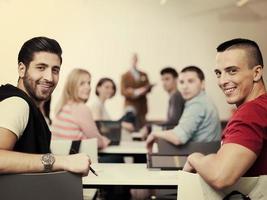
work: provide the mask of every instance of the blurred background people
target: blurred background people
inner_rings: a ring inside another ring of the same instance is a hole
[[[95,101],[90,106],[94,120],[110,120],[111,118],[109,114],[106,109],[105,104],[106,100],[110,99],[111,98],[115,95],[116,91],[116,86],[113,80],[109,78],[102,78],[97,82],[95,93],[97,97]]]
[[[91,89],[90,85],[91,81],[91,77],[90,73],[86,70],[82,69],[74,69],[67,77],[65,85],[63,89],[62,96],[57,109],[55,118],[53,120],[51,128],[52,136],[53,139],[61,139],[80,140],[88,138],[98,138],[98,147],[103,148],[107,147],[110,142],[110,140],[100,134],[93,119],[91,112],[89,108],[85,103],[88,101]]]
[[[138,60],[138,54],[134,53],[132,58],[132,62],[131,67],[127,72],[122,75],[121,80],[121,92],[124,97],[125,97],[125,101],[124,105],[125,107],[125,111],[132,111],[136,116],[136,128],[138,129],[143,126],[145,125],[146,119],[146,115],[148,111],[146,94],[147,95],[151,90],[152,86],[149,82],[149,80],[147,74],[141,71],[137,68]]]
[[[184,107],[185,102],[181,94],[177,89],[178,75],[177,71],[173,68],[171,67],[167,67],[162,69],[160,73],[161,75],[161,79],[164,90],[168,93],[169,97],[168,109],[167,114],[167,119],[163,124],[163,125],[170,126],[174,126],[178,124],[179,120],[182,115]]]
[[[203,71],[199,68],[195,66],[189,66],[182,69],[180,74],[179,81],[179,90],[186,101],[184,110],[182,115],[177,126],[173,129],[165,131],[152,132],[148,137],[146,141],[149,152],[153,151],[152,150],[153,143],[159,138],[163,139],[167,141],[176,145],[180,145],[189,142],[202,142],[219,141],[221,132],[221,127],[218,113],[217,109],[213,103],[208,97],[205,91],[205,77]]]
[[[95,93],[97,97],[94,103],[93,102],[90,106],[94,120],[111,120],[111,118],[105,106],[106,100],[111,99],[116,93],[116,86],[113,80],[109,78],[105,77],[100,79],[97,84],[96,87]],[[133,131],[134,129],[134,121],[130,122],[128,119],[128,122],[125,115],[122,119],[122,128],[123,128],[129,131]]]
[[[170,67],[164,67],[160,72],[161,77],[162,85],[164,89],[168,94],[169,96],[169,100],[167,112],[167,117],[165,122],[158,124],[160,125],[165,129],[170,129],[174,127],[178,124],[179,120],[182,115],[185,101],[180,93],[177,88],[178,78],[178,74],[176,70],[174,68]],[[142,139],[146,138],[148,133],[151,132],[151,125],[147,123],[140,131]]]

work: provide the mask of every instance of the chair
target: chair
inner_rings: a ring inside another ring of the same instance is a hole
[[[205,154],[215,153],[219,150],[221,143],[220,145],[220,141],[206,142],[190,142],[183,145],[176,146],[176,145],[170,143],[165,140],[161,139],[158,139],[158,154],[163,155],[175,155],[186,156],[192,154],[190,153],[199,152]]]
[[[90,138],[92,139],[88,139],[82,140],[79,148],[79,152],[81,153],[85,153],[89,155],[92,162],[93,163],[98,163],[98,152],[97,139],[95,138]],[[68,155],[70,152],[72,144],[73,141],[69,140],[51,140],[50,148],[52,153],[60,155]],[[93,199],[96,193],[96,189],[83,189],[84,199]]]
[[[258,177],[241,177],[237,183],[230,187],[226,189],[222,190],[215,190],[210,186],[197,174],[190,173],[182,171],[178,171],[178,177],[179,181],[178,190],[178,196],[177,200],[197,199],[200,200],[222,200],[225,196],[233,191],[238,191],[244,194],[249,196],[253,200],[263,200],[267,199],[267,175],[263,175]],[[195,190],[192,193],[192,187]]]
[[[61,199],[68,200],[83,200],[82,185],[82,181],[81,176],[69,172],[61,171],[63,172],[43,173],[21,174],[0,175],[0,189],[1,199],[6,200],[16,200],[20,199],[24,200],[57,200]]]
[[[86,139],[81,141],[81,144],[79,150],[80,153],[85,153],[89,155],[91,160],[93,163],[97,163],[98,161],[98,153],[97,140],[96,138],[92,138],[90,139]],[[51,140],[51,143],[50,148],[52,153],[60,155],[68,155],[70,151],[72,141],[70,140]]]

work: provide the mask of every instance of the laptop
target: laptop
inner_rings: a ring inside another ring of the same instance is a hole
[[[120,144],[121,136],[121,122],[119,121],[114,121],[106,120],[104,121],[100,120],[95,122],[99,131],[101,135],[106,136],[111,141],[110,145],[118,145]]]
[[[187,156],[168,155],[151,154],[147,154],[147,167],[150,169],[169,170],[182,170],[187,160]]]

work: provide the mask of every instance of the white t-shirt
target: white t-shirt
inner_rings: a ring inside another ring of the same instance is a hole
[[[101,102],[99,98],[97,98],[94,103],[93,102],[90,106],[94,121],[95,120],[110,120],[111,118],[109,114],[106,109],[105,104],[102,102]]]
[[[0,101],[0,112],[1,110],[0,119],[0,127],[7,129],[14,133],[18,138],[22,135],[27,125],[29,116],[29,105],[23,98],[15,96],[14,97],[10,97],[2,101]]]

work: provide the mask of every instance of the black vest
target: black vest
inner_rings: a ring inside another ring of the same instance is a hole
[[[28,104],[29,106],[29,116],[28,123],[22,135],[17,141],[13,150],[15,151],[29,153],[39,153],[41,154],[50,152],[50,147],[51,133],[42,114],[38,108],[28,95],[23,91],[9,84],[4,85],[0,86],[0,101],[1,101],[7,98],[15,96],[23,98]],[[11,112],[16,112],[15,110],[11,110]],[[1,110],[0,113],[1,115]]]

